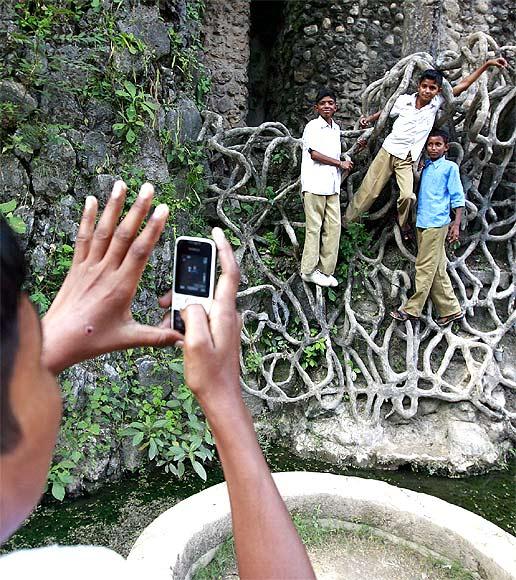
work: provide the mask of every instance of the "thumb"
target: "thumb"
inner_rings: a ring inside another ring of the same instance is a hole
[[[147,325],[135,324],[130,330],[127,347],[148,346],[162,347],[174,345],[178,340],[182,340],[182,335],[178,332],[169,328],[156,327]]]

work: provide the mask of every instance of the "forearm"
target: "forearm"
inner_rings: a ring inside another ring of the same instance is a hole
[[[371,115],[365,117],[367,123],[375,123],[379,118],[381,114],[381,111],[379,111]]]
[[[284,503],[276,487],[257,441],[251,417],[241,399],[237,402],[231,402],[225,405],[218,402],[218,409],[206,402],[203,406],[213,432],[227,483],[232,510],[233,528],[240,578],[293,578],[297,579],[314,578],[313,571],[305,549],[297,533]]]
[[[469,88],[489,67],[491,63],[487,62],[481,66],[474,71],[468,76],[460,81],[452,90],[453,96],[458,96]]]
[[[463,207],[458,207],[456,208],[455,209],[455,216],[454,223],[455,225],[460,227],[461,221],[462,221]]]
[[[325,155],[315,150],[311,150],[311,156],[312,160],[316,161],[316,162],[340,168],[342,163],[339,159],[335,159],[331,157]]]

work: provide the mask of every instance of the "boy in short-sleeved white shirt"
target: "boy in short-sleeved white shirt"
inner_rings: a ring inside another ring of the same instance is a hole
[[[341,222],[339,197],[342,171],[348,173],[352,166],[351,161],[340,161],[341,149],[340,128],[332,118],[337,109],[335,94],[327,89],[321,89],[316,98],[315,110],[319,116],[307,124],[303,133],[303,151],[301,167],[301,182],[304,201],[306,224],[306,234],[301,266],[301,277],[306,281],[322,286],[337,286],[337,281],[333,275],[337,261],[340,238]]]

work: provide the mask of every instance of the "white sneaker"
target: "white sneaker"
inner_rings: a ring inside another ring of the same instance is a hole
[[[330,286],[332,287],[336,287],[338,286],[338,282],[336,278],[333,275],[329,275],[328,277],[330,281]]]
[[[307,282],[311,282],[315,284],[323,287],[327,287],[331,286],[331,282],[330,277],[322,273],[318,270],[316,270],[310,274],[301,274],[302,279]]]

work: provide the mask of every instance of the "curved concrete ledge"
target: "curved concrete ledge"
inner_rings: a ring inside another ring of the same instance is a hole
[[[322,473],[290,472],[273,474],[275,481],[290,510],[311,514],[316,507],[320,518],[329,518],[372,526],[379,530],[437,553],[444,558],[457,561],[483,578],[495,580],[516,579],[516,538],[479,516],[432,496],[395,487],[380,481]],[[143,531],[127,558],[131,560],[144,560],[153,565],[169,569],[174,580],[190,579],[194,564],[226,539],[231,533],[230,506],[225,482],[188,498],[162,514]]]

